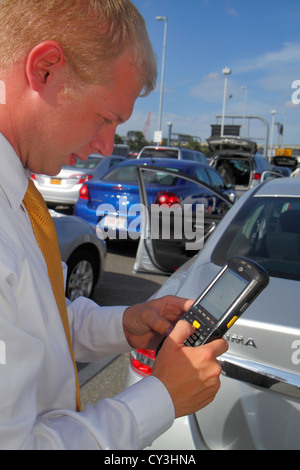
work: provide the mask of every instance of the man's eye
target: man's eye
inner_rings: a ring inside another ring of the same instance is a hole
[[[110,125],[114,122],[113,121],[104,117],[100,115],[99,116],[99,121],[102,121],[100,122],[106,125]]]

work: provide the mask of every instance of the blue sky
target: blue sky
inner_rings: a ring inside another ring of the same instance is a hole
[[[300,144],[300,104],[292,104],[292,94],[296,92],[296,98],[300,98],[297,89],[292,89],[292,83],[296,80],[300,80],[300,0],[132,0],[146,20],[150,40],[157,56],[159,73],[157,89],[148,97],[138,99],[131,119],[117,129],[117,133],[123,136],[130,130],[139,130],[144,131],[148,113],[152,112],[147,138],[152,141],[154,131],[158,128],[159,90],[161,75],[164,23],[156,20],[156,16],[168,16],[168,24],[163,111],[163,135],[167,137],[168,121],[173,123],[173,132],[189,134],[200,137],[203,141],[210,136],[210,124],[216,123],[216,115],[222,113],[224,85],[223,67],[228,66],[232,72],[228,81],[226,114],[243,115],[246,95],[246,91],[240,87],[247,87],[247,115],[261,116],[269,121],[271,127],[271,111],[276,110],[275,121],[285,124],[283,145]],[[249,135],[263,141],[265,134],[265,128],[261,122],[252,120]],[[274,143],[277,143],[277,127],[275,127]],[[241,136],[249,130],[245,128],[241,132]]]

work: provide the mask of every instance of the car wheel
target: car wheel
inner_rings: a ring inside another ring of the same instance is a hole
[[[68,266],[68,272],[66,288],[66,295],[69,300],[74,301],[77,297],[82,296],[87,297],[91,297],[95,286],[96,280],[96,267],[95,262],[91,254],[86,249],[82,249],[75,252],[70,258],[67,264]]]

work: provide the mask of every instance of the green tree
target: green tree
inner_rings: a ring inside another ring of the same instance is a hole
[[[135,151],[140,151],[144,146],[149,145],[148,141],[145,138],[143,132],[139,131],[137,131],[135,132],[135,136],[133,139],[132,137],[128,140],[128,144],[130,148],[130,150]]]
[[[117,144],[122,144],[124,143],[122,137],[121,137],[117,134],[115,134],[115,136],[114,143]]]

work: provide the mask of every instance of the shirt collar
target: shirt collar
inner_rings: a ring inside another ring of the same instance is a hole
[[[0,186],[5,194],[13,210],[16,211],[22,202],[26,192],[28,184],[28,178],[26,170],[25,170],[19,157],[7,139],[0,133],[0,166],[1,170],[0,177]]]

